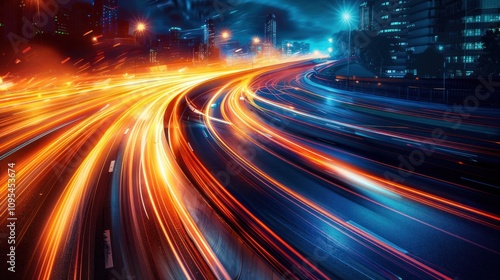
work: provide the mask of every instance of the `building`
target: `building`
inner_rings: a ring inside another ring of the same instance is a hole
[[[118,37],[126,37],[130,36],[130,25],[129,21],[120,19],[118,21]]]
[[[282,41],[281,50],[282,48],[282,56],[285,57],[290,57],[295,56],[306,55],[310,54],[310,43],[300,42]]]
[[[495,0],[369,0],[360,5],[359,12],[359,29],[388,39],[391,45],[390,51],[391,55],[391,64],[384,67],[385,74],[390,77],[403,77],[405,72],[418,75],[412,65],[418,55],[430,47],[434,47],[445,55],[443,64],[448,77],[457,77],[470,76],[476,69],[476,62],[482,52],[481,38],[492,25],[500,22],[500,2]]]
[[[276,48],[277,39],[276,26],[276,18],[274,14],[268,14],[266,17],[265,26],[264,44],[265,43],[269,44],[272,48]]]
[[[151,46],[156,48],[157,55],[157,59],[160,63],[164,63],[168,60],[169,48],[169,35],[165,34],[160,34],[156,36],[156,40],[153,45]]]
[[[203,37],[191,34],[189,38],[181,36],[182,30],[176,26],[169,29],[169,33],[158,35],[151,46],[157,54],[157,62],[162,63],[167,63],[190,62],[194,63],[204,59],[204,50]]]
[[[103,1],[105,0],[94,0],[92,8],[92,13],[91,26],[94,34],[102,34],[103,32],[102,22],[103,10]]]
[[[209,19],[205,21],[204,30],[204,43],[206,47],[206,53],[205,57],[210,60],[216,59],[218,55],[216,50],[215,41],[216,35],[214,21],[211,19]]]
[[[282,41],[281,50],[282,48],[282,57],[291,57],[293,52],[292,51],[292,46],[293,46],[291,42],[287,41]]]
[[[102,21],[102,32],[103,36],[109,38],[115,38],[118,34],[118,5],[117,0],[103,0]]]
[[[57,35],[62,35],[66,36],[70,34],[70,10],[67,9],[63,7],[59,7],[59,11],[58,12],[54,17],[54,34]]]
[[[9,34],[12,33],[23,37],[22,28],[23,23],[22,18],[26,11],[26,0],[0,0],[0,28],[1,42],[9,45]]]
[[[383,36],[390,42],[390,49],[391,61],[384,64],[383,70],[386,75],[390,77],[395,77],[402,78],[406,73],[408,39],[407,34],[409,22],[408,14],[413,13],[409,8],[409,4],[412,0],[379,0],[373,4],[373,30],[378,32],[378,36]]]
[[[168,40],[169,52],[168,57],[169,55],[169,60],[173,61],[177,61],[180,60],[181,56],[181,40],[180,36],[181,28],[177,27],[171,27],[169,30]]]
[[[407,50],[416,53],[421,53],[427,49],[430,45],[438,45],[440,41],[439,34],[442,34],[442,19],[443,21],[442,12],[442,0],[413,0],[408,3],[409,12],[407,17],[408,21],[408,30],[407,39],[408,43]]]
[[[358,29],[362,31],[370,31],[374,29],[374,8],[375,0],[369,0],[360,4],[359,11],[359,24]]]
[[[444,14],[444,23],[441,37],[442,41],[442,46],[445,56],[446,65],[445,70],[448,77],[463,77],[472,75],[476,69],[477,61],[482,52],[482,47],[481,38],[485,33],[485,31],[494,25],[500,23],[500,2],[496,0],[443,0]]]
[[[200,53],[202,50],[201,46],[203,45],[202,42],[201,38],[197,38],[193,37],[195,38],[184,38],[180,40],[180,61],[186,62],[190,62],[194,63],[200,61]]]
[[[70,13],[69,30],[70,35],[75,36],[81,36],[86,33],[92,30],[92,6],[90,3],[82,2],[78,2],[72,5]]]

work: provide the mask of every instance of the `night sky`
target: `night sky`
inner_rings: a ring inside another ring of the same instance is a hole
[[[340,29],[348,29],[347,24],[343,23],[340,18],[344,6],[343,1],[329,0],[251,0],[125,0],[118,0],[120,8],[120,17],[129,19],[133,26],[135,21],[144,20],[148,22],[148,29],[156,33],[166,33],[170,27],[177,26],[185,30],[200,28],[206,18],[215,17],[216,29],[229,29],[232,33],[232,39],[245,43],[249,42],[253,36],[263,36],[266,13],[275,13],[277,20],[277,41],[280,46],[282,40],[307,41],[311,43],[313,48],[326,48],[329,35]],[[353,16],[357,17],[357,5],[351,4],[356,2],[346,1],[345,7],[352,7]]]

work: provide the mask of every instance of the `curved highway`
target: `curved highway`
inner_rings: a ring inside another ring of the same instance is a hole
[[[8,187],[0,188],[2,220],[15,216],[16,266],[15,278],[26,279],[277,279],[491,279],[497,277],[500,258],[500,192],[496,174],[500,166],[500,113],[495,109],[452,110],[442,105],[410,102],[339,91],[315,84],[308,77],[316,62],[301,61],[243,70],[108,76],[92,76],[49,78],[35,77],[10,83],[2,82],[0,100],[0,184],[7,187],[9,164],[14,164],[16,179],[14,216],[7,207]],[[8,228],[2,226],[2,262],[6,263]],[[12,278],[6,264],[0,274]]]

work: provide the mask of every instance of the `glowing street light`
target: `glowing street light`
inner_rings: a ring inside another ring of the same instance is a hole
[[[256,54],[257,56],[258,50],[258,46],[255,46],[254,52],[254,56],[252,58],[252,69],[254,66],[254,61]],[[252,42],[254,45],[258,45],[261,41],[259,37],[253,37]]]
[[[329,43],[333,43],[333,38],[330,38],[328,39]]]
[[[230,37],[230,33],[227,31],[223,31],[222,34],[221,33],[223,39],[228,39]]]
[[[351,15],[349,13],[345,12],[346,13],[343,13],[342,17],[344,21],[349,22],[351,18]]]
[[[136,29],[137,31],[142,32],[146,30],[146,25],[143,23],[138,23]]]

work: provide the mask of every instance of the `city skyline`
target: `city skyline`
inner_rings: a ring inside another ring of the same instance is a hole
[[[219,1],[217,6],[206,1],[180,1],[176,3],[176,15],[172,15],[172,3],[158,1],[147,4],[145,9],[133,9],[142,2],[127,0],[87,0],[93,4],[77,1],[71,1],[65,5],[60,5],[54,15],[37,23],[34,17],[33,28],[37,34],[47,34],[80,36],[90,34],[107,38],[134,36],[139,24],[144,26],[140,36],[145,40],[151,40],[155,37],[169,34],[172,28],[178,29],[179,39],[200,39],[204,41],[210,54],[214,48],[217,40],[215,34],[229,33],[231,38],[225,38],[227,51],[228,45],[239,46],[251,45],[254,38],[260,38],[266,54],[270,54],[269,46],[281,51],[285,48],[288,57],[291,49],[287,45],[294,42],[309,44],[307,48],[293,48],[302,54],[304,50],[330,52],[333,56],[344,48],[348,42],[338,45],[331,40],[346,30],[351,31],[352,42],[359,56],[360,48],[358,31],[369,33],[369,42],[376,38],[385,38],[390,45],[390,57],[384,58],[379,68],[385,63],[383,72],[391,77],[402,77],[408,74],[418,75],[415,66],[411,66],[416,56],[431,47],[438,49],[445,57],[444,64],[448,64],[449,76],[470,76],[475,69],[466,69],[468,63],[472,68],[479,58],[482,46],[479,39],[495,20],[499,20],[498,5],[491,1],[469,2],[444,1],[440,6],[437,1],[366,1],[357,6],[343,2],[334,10],[338,17],[330,17],[325,23],[337,21],[335,28],[326,28],[331,32],[320,36],[317,32],[303,32],[314,30],[312,24],[288,35],[290,23],[307,22],[312,18],[306,11],[324,4],[320,2],[313,5],[307,5],[302,1],[283,1],[279,8],[265,5],[263,1],[249,1],[229,2],[223,5]],[[9,14],[4,11],[0,18],[0,32],[7,38],[4,33],[13,32],[19,34],[29,29],[24,22],[25,18],[37,12],[33,2],[21,1],[19,6],[13,9],[14,1],[8,1],[1,4],[5,7],[15,11]],[[206,44],[206,21],[211,20],[211,44]],[[301,16],[289,16],[295,13],[294,8],[301,4]],[[130,15],[130,9],[150,16],[134,16]],[[318,18],[331,13],[332,9],[314,15]],[[161,17],[163,22],[157,25],[153,24],[155,17]],[[253,9],[238,10],[249,4],[254,5]],[[313,44],[315,36],[319,36],[320,44]],[[23,41],[9,37],[10,43]],[[186,29],[189,24],[196,24],[196,28]],[[242,23],[246,26],[242,28],[234,28]],[[42,6],[37,7],[42,11],[48,8]],[[151,41],[143,46],[155,45]],[[252,26],[256,27],[254,32],[250,33]],[[200,20],[205,18],[203,24],[199,25]],[[341,18],[348,15],[348,21]],[[460,28],[467,29],[462,34]],[[197,13],[197,19],[191,17]],[[463,3],[468,3],[466,9]]]
[[[276,14],[277,36],[277,44],[281,44],[282,40],[295,41],[308,41],[313,48],[322,49],[327,49],[327,40],[333,29],[339,27],[338,22],[335,18],[339,16],[345,9],[356,13],[358,1],[349,2],[345,4],[341,1],[332,2],[327,0],[322,0],[311,3],[307,1],[293,0],[274,1],[272,2],[259,0],[255,1],[244,0],[234,1],[208,1],[204,4],[189,6],[186,1],[178,1],[177,6],[169,1],[156,1],[150,4],[141,1],[125,0],[119,0],[120,16],[130,21],[132,30],[135,22],[143,21],[148,23],[150,30],[158,34],[167,34],[170,27],[179,27],[185,30],[201,28],[207,19],[213,18],[216,27],[220,29],[231,29],[237,31],[232,34],[234,39],[244,43],[255,36],[265,37],[263,25],[268,14]],[[92,0],[86,1],[92,4]],[[341,27],[347,29],[346,25]]]

